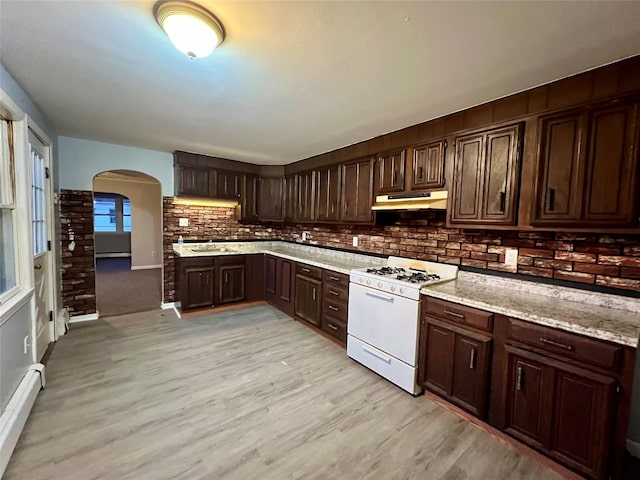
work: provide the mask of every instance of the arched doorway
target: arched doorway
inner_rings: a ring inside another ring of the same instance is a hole
[[[100,173],[93,178],[94,208],[94,241],[96,276],[96,297],[97,309],[101,317],[117,315],[160,308],[162,297],[162,201],[160,181],[142,172],[125,170],[114,170]]]

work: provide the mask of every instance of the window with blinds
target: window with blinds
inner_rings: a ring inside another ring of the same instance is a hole
[[[16,286],[16,259],[14,226],[15,222],[15,163],[13,129],[13,123],[2,119],[0,129],[1,156],[0,161],[0,286],[0,301],[6,293]]]

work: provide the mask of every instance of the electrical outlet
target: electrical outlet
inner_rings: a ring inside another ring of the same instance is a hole
[[[356,247],[358,246],[358,237],[356,236],[354,236],[352,242],[353,246]]]
[[[187,218],[179,218],[179,226],[182,227],[188,227],[189,225],[189,219]]]
[[[302,233],[302,241],[306,241],[308,237],[308,232],[304,231]]]
[[[26,355],[28,354],[28,350],[31,345],[30,346],[29,339],[29,335],[28,335],[26,336],[25,336],[23,341],[24,353]]]
[[[505,249],[505,265],[512,266],[517,266],[518,254],[518,249],[516,248],[509,248]]]

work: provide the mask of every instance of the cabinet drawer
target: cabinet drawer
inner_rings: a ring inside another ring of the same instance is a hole
[[[323,269],[318,267],[316,267],[301,263],[296,264],[296,273],[309,277],[314,278],[320,280],[322,279],[322,275]]]
[[[323,305],[323,312],[342,321],[346,323],[348,318],[348,307],[346,303],[344,303],[325,298]]]
[[[508,338],[527,344],[545,351],[571,358],[592,365],[612,370],[619,370],[623,353],[623,348],[599,341],[545,327],[509,318]]]
[[[424,313],[429,313],[445,319],[487,331],[493,331],[493,321],[494,317],[493,313],[488,312],[470,307],[429,297],[425,297],[424,302]]]
[[[349,282],[349,276],[344,274],[328,270],[324,270],[323,280],[325,283],[325,285],[331,285],[340,286],[348,288]]]
[[[341,341],[341,342],[346,343],[347,331],[346,324],[339,320],[333,317],[328,315],[324,315],[322,323],[322,330]]]
[[[180,263],[182,267],[213,266],[215,257],[211,256],[199,256],[197,257],[180,257]]]
[[[332,284],[326,284],[326,282],[323,286],[324,299],[331,301],[335,301],[348,302],[348,287],[343,287]]]
[[[217,262],[218,260],[219,265],[245,265],[245,255],[222,255],[217,257]]]

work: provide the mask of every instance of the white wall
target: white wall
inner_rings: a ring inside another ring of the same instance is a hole
[[[123,181],[111,179],[103,179],[97,176],[92,184],[95,191],[120,194],[126,196],[131,201],[131,220],[132,224],[131,239],[131,262],[132,268],[156,265],[162,265],[162,201],[160,184],[135,181]]]
[[[60,174],[60,189],[82,190],[89,191],[93,189],[93,177],[102,172],[112,170],[135,170],[149,175],[160,181],[163,196],[173,196],[174,191],[173,176],[173,155],[169,153],[130,147],[61,136],[59,140]]]

